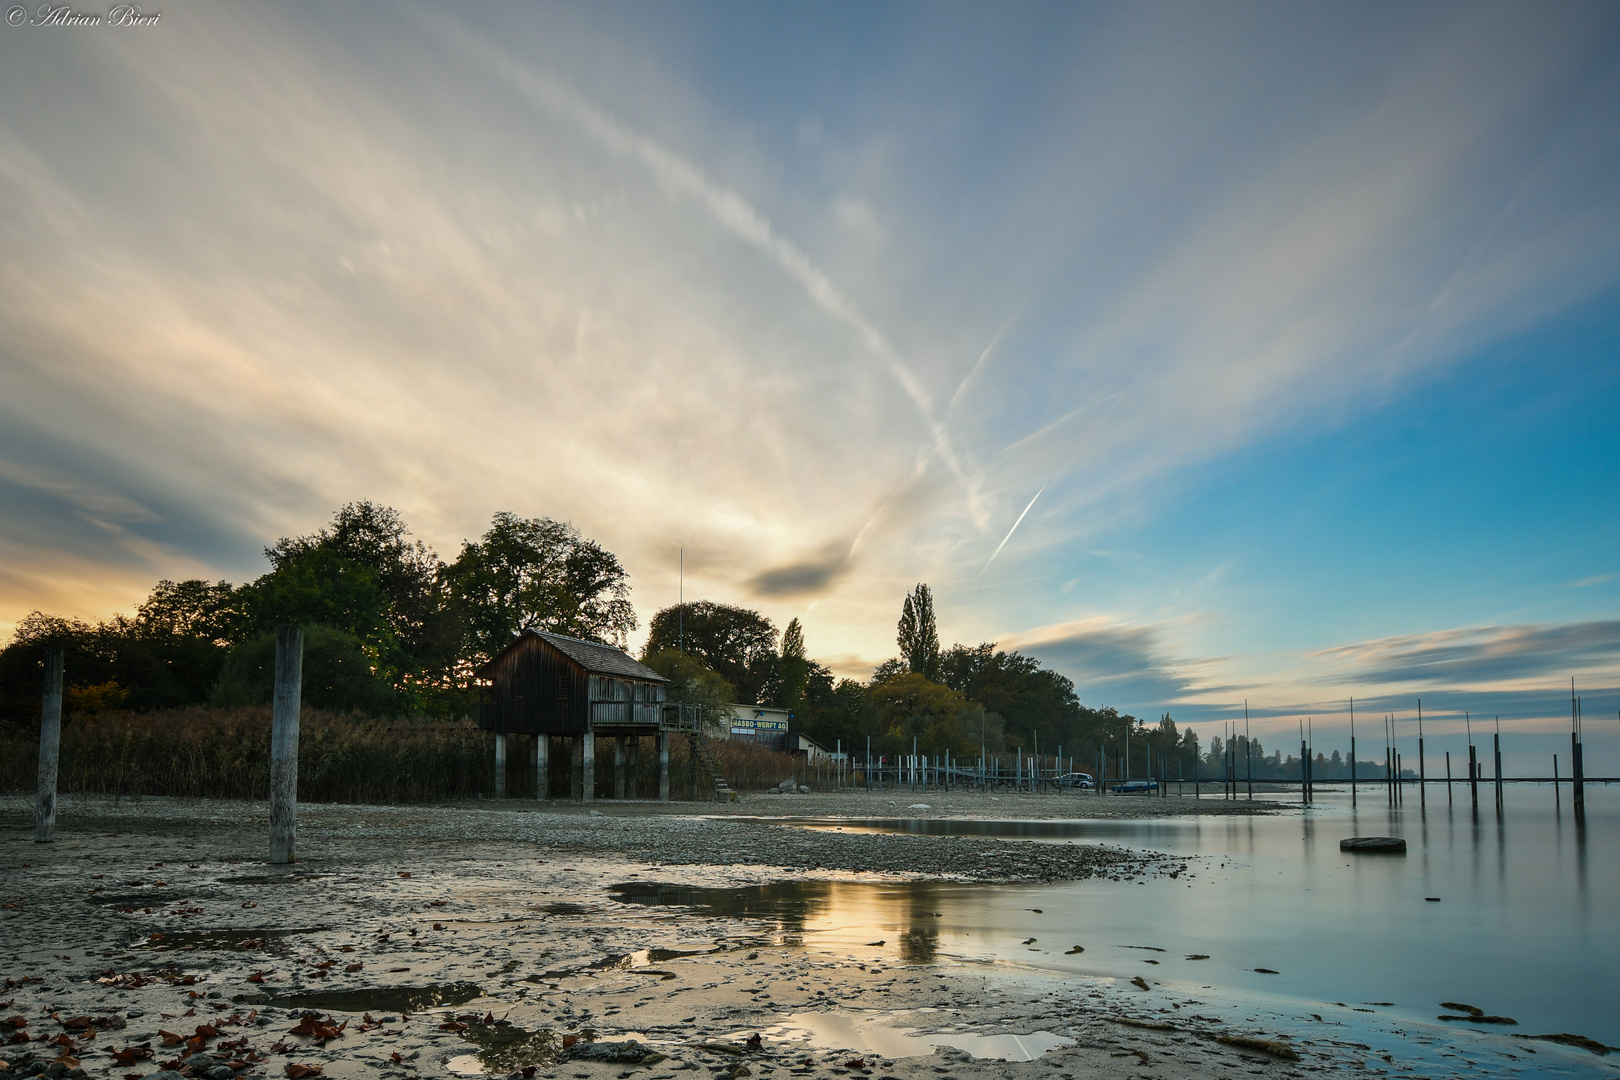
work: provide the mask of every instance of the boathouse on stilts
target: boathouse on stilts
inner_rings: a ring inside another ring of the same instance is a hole
[[[483,689],[478,715],[479,727],[496,734],[495,798],[505,798],[508,737],[527,735],[536,798],[545,799],[558,795],[588,802],[597,800],[596,763],[598,736],[613,739],[613,799],[647,797],[636,789],[637,761],[644,740],[653,739],[658,761],[658,799],[668,801],[670,735],[680,732],[693,743],[694,755],[707,770],[709,756],[692,709],[666,703],[669,681],[614,646],[528,628],[475,674]],[[551,763],[554,753],[567,754],[569,782],[566,791],[553,792]]]

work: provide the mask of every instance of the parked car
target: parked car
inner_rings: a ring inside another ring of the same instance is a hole
[[[1110,790],[1115,793],[1127,794],[1132,793],[1140,793],[1144,794],[1153,793],[1158,790],[1158,782],[1154,780],[1131,780],[1115,784]]]
[[[1091,774],[1080,772],[1072,772],[1059,775],[1057,781],[1059,787],[1073,787],[1083,789],[1090,789],[1094,787],[1094,779]]]

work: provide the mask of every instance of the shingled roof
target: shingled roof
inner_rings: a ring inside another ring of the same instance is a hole
[[[638,662],[616,647],[527,627],[502,653],[517,645],[525,636],[532,635],[545,641],[585,668],[588,673],[640,680],[668,683],[668,679]]]

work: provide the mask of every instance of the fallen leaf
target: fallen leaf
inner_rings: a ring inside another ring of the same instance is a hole
[[[363,969],[363,964],[361,961],[345,966],[344,971],[347,973],[352,973],[360,971]]]
[[[286,1076],[295,1080],[302,1080],[302,1078],[323,1076],[323,1067],[319,1065],[311,1065],[295,1063],[288,1063],[285,1068]]]
[[[398,876],[403,879],[408,879],[412,877],[411,872],[398,872]]]

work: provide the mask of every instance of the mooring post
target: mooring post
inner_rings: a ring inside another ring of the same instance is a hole
[[[595,737],[593,731],[587,731],[580,737],[581,749],[581,802],[593,802],[595,797]]]
[[[1572,806],[1577,815],[1584,812],[1584,775],[1582,746],[1577,734],[1572,732]]]
[[[1446,772],[1446,779],[1448,799],[1448,807],[1452,805],[1452,775],[1449,749],[1445,752]]]
[[[1302,802],[1309,803],[1308,788],[1308,759],[1305,741],[1302,739],[1300,760],[1301,772],[1301,792]]]
[[[60,648],[46,649],[44,657],[44,679],[42,697],[41,728],[38,763],[35,843],[45,843],[53,841],[56,813],[63,684],[64,654]]]
[[[551,764],[553,753],[553,738],[548,734],[535,734],[531,764],[534,774],[534,796],[536,800],[549,801],[552,797]]]
[[[504,799],[506,794],[507,750],[505,734],[496,733],[494,752],[495,757],[494,770],[494,798],[499,799]]]
[[[657,736],[657,747],[659,763],[659,783],[658,796],[660,802],[670,802],[670,776],[669,771],[670,749],[670,734],[666,731],[660,731]]]
[[[1493,736],[1494,742],[1494,754],[1496,801],[1498,812],[1502,811],[1504,799],[1502,764],[1502,758],[1500,746],[1500,736],[1498,732]]]
[[[627,754],[626,737],[622,736],[615,736],[614,743],[614,759],[613,763],[614,775],[613,799],[622,800],[626,797],[626,782],[625,767]]]
[[[1477,813],[1478,807],[1478,778],[1479,768],[1476,747],[1470,742],[1469,749],[1469,774],[1472,808]]]
[[[300,626],[281,626],[276,629],[274,669],[270,777],[270,864],[289,864],[295,862],[298,760],[303,634]]]
[[[1555,809],[1561,809],[1561,794],[1559,788],[1559,775],[1558,754],[1552,755],[1553,771],[1553,782],[1555,794]]]

